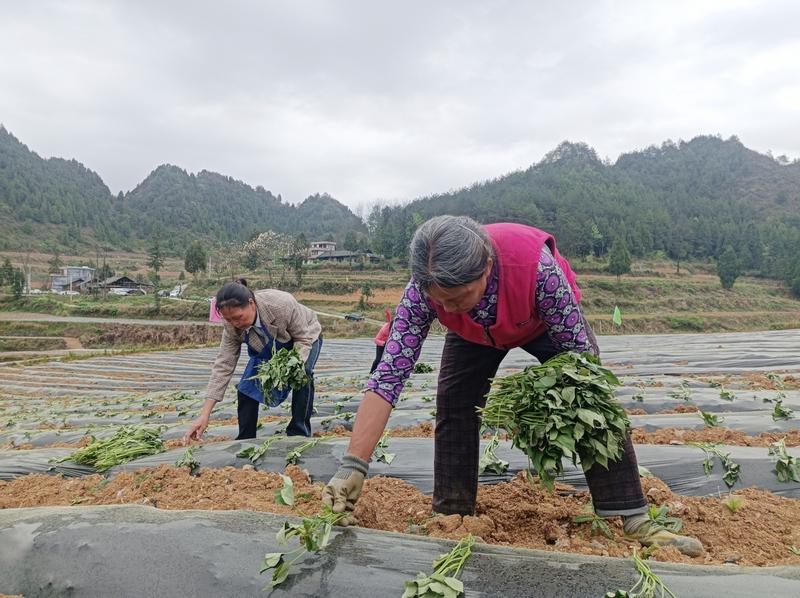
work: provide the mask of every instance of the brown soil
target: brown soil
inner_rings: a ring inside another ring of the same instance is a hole
[[[635,444],[683,444],[689,442],[708,442],[742,446],[767,447],[781,439],[785,439],[785,446],[800,446],[800,430],[792,430],[785,432],[763,432],[756,436],[749,436],[740,430],[734,430],[727,428],[715,427],[695,430],[691,430],[672,428],[661,429],[653,432],[646,432],[640,428],[636,428],[631,431],[632,439]]]
[[[434,434],[434,426],[433,422],[423,422],[413,426],[402,428],[393,428],[387,430],[390,439],[393,437],[418,438],[433,438]],[[351,437],[352,431],[340,425],[334,427],[327,431],[322,431],[314,432],[314,437],[327,436]]]
[[[633,408],[627,409],[626,407],[625,412],[629,415],[647,415],[647,413],[644,409],[638,408]]]
[[[210,420],[209,425],[211,426],[234,425],[238,425],[238,417],[234,416],[226,419],[214,419]],[[259,418],[259,423],[286,422],[291,418],[288,416],[267,415]]]
[[[231,440],[231,438],[227,436],[213,436],[211,437],[205,436],[199,441],[194,441],[190,444],[194,446],[217,443]],[[182,438],[177,438],[164,441],[163,443],[166,448],[170,449],[184,446]]]
[[[166,509],[205,509],[214,510],[245,509],[290,514],[292,509],[274,502],[273,491],[282,487],[283,483],[278,473],[228,467],[220,469],[202,469],[200,475],[192,476],[187,468],[177,468],[166,464],[153,469],[121,473],[109,480],[100,475],[93,475],[80,478],[63,478],[40,474],[31,474],[9,482],[0,482],[0,508],[28,507],[58,505],[146,504]],[[294,482],[297,509],[306,513],[315,510],[321,495],[322,484],[311,485],[308,473],[294,465],[287,465],[285,472]]]
[[[435,537],[458,539],[469,531],[488,543],[596,555],[627,556],[637,543],[624,539],[619,519],[607,520],[614,539],[591,535],[589,525],[571,521],[589,505],[589,495],[559,484],[554,495],[528,483],[522,473],[507,483],[479,486],[475,516],[433,515],[429,498],[401,479],[377,477],[367,480],[355,513],[362,526],[382,530],[422,533]],[[272,493],[283,484],[277,473],[234,468],[204,469],[192,477],[187,469],[163,465],[155,469],[121,473],[110,481],[99,475],[71,478],[34,474],[0,484],[0,508],[53,505],[144,504],[166,509],[250,509],[284,514],[313,512],[318,509],[322,483],[311,484],[307,472],[295,466],[287,466],[286,473],[295,481],[296,510],[275,503]],[[643,479],[643,486],[650,503],[668,506],[670,515],[682,517],[686,533],[699,538],[708,550],[704,556],[688,558],[671,549],[660,549],[654,559],[699,564],[720,564],[726,562],[759,566],[800,563],[787,547],[800,545],[800,501],[751,488],[732,493],[743,501],[741,507],[733,514],[718,497],[686,497],[673,494],[661,480],[650,477]]]
[[[679,405],[673,408],[669,409],[662,410],[657,413],[661,414],[672,414],[695,413],[699,411],[699,409],[696,405],[686,404],[684,405]]]
[[[64,443],[58,442],[45,445],[36,446],[30,443],[26,443],[17,445],[12,442],[7,443],[1,447],[4,450],[28,450],[40,448],[71,448],[76,449],[84,447],[91,443],[91,436],[84,436],[77,441],[70,443],[62,442]]]

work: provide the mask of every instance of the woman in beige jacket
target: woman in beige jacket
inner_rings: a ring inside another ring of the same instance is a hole
[[[277,290],[269,289],[252,292],[246,285],[246,280],[240,279],[235,282],[225,284],[216,295],[216,310],[224,320],[223,334],[218,355],[213,365],[205,402],[200,415],[189,428],[184,437],[184,441],[199,440],[208,425],[211,411],[223,398],[240,356],[242,343],[246,344],[249,361],[237,387],[239,439],[256,438],[259,404],[265,404],[271,407],[277,406],[287,398],[289,391],[272,390],[266,396],[252,378],[258,365],[270,359],[274,350],[296,347],[305,362],[308,384],[292,392],[291,419],[286,431],[287,435],[311,436],[310,416],[313,410],[314,388],[313,372],[322,344],[321,326],[314,312],[297,302],[291,294]]]

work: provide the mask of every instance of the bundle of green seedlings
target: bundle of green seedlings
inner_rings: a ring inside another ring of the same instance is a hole
[[[785,483],[791,481],[800,482],[800,465],[794,456],[788,454],[785,445],[785,439],[782,439],[777,442],[772,444],[768,451],[768,455],[778,457],[775,466],[775,470],[778,480]]]
[[[164,452],[165,448],[161,439],[161,428],[150,428],[127,426],[123,426],[112,437],[105,439],[96,439],[93,435],[90,444],[74,452],[59,461],[65,461],[69,460],[79,464],[92,466],[99,472],[103,472],[116,465],[142,457]]]
[[[719,457],[724,469],[723,480],[729,488],[733,486],[739,478],[741,473],[741,465],[731,460],[730,453],[724,452],[720,449],[718,444],[703,442],[690,442],[689,445],[697,447],[704,451],[705,455],[705,459],[703,463],[703,468],[706,475],[710,476],[713,470],[714,464],[714,456]]]
[[[303,517],[300,523],[291,523],[287,521],[276,535],[279,545],[287,544],[291,538],[296,538],[299,546],[294,551],[269,553],[265,555],[262,568],[260,574],[273,569],[272,577],[269,589],[276,587],[285,581],[290,573],[292,565],[307,553],[317,554],[329,544],[332,527],[347,515],[344,513],[336,514],[326,507],[322,513],[309,517]]]
[[[650,568],[643,558],[642,560],[634,547],[632,557],[635,568],[639,574],[637,582],[628,590],[624,590],[610,591],[605,594],[605,598],[677,598],[675,594],[665,586],[661,580]]]
[[[449,553],[442,555],[433,562],[433,570],[432,574],[419,573],[415,579],[405,583],[405,590],[401,598],[456,598],[464,593],[464,586],[462,581],[457,577],[462,569],[466,561],[471,556],[475,538],[470,534],[463,538],[458,543]]]
[[[598,358],[588,353],[563,353],[538,366],[531,366],[518,373],[495,380],[485,408],[480,409],[485,425],[506,430],[511,435],[513,446],[525,452],[538,474],[542,485],[553,491],[555,477],[563,473],[562,457],[569,458],[576,466],[579,460],[585,472],[597,463],[607,468],[609,461],[618,460],[622,454],[622,447],[629,425],[629,420],[623,408],[614,398],[614,390],[620,382],[611,371],[602,367]]]
[[[267,361],[261,363],[257,368],[256,375],[249,379],[256,381],[266,397],[272,389],[283,391],[290,388],[294,390],[300,389],[308,384],[308,378],[305,368],[305,363],[296,348],[275,350],[273,345],[272,357]]]

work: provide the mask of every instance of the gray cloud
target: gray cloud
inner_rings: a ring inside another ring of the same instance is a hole
[[[737,134],[750,148],[798,157],[800,145],[795,129],[800,110],[800,81],[794,63],[800,47],[793,29],[800,11],[794,2],[581,2],[558,8],[547,3],[487,2],[265,2],[240,0],[232,2],[4,2],[0,30],[0,122],[41,155],[74,157],[99,173],[114,191],[130,189],[159,164],[167,161],[191,170],[214,170],[266,188],[294,203],[315,192],[326,191],[352,206],[378,200],[402,200],[459,187],[531,165],[563,139],[585,141],[614,160],[619,153],[662,141],[710,133]]]

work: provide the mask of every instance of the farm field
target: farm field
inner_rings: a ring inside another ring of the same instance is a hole
[[[257,595],[270,577],[258,574],[263,554],[277,549],[273,537],[287,517],[318,511],[320,491],[343,455],[374,349],[370,339],[326,339],[318,365],[314,444],[301,450],[295,465],[286,458],[306,441],[279,437],[288,419],[283,407],[263,412],[257,440],[236,442],[236,409],[231,394],[214,413],[203,443],[192,451],[198,469],[175,465],[187,455],[180,438],[202,402],[214,348],[188,349],[0,367],[0,541],[12,540],[20,551],[0,553],[0,592],[34,595],[65,592],[68,584],[86,595],[113,595],[116,566],[81,576],[114,540],[115,530],[126,530],[126,563],[152,568],[160,596],[181,595],[184,569],[202,595],[237,587],[239,596]],[[778,479],[778,458],[768,450],[782,438],[785,463],[800,457],[800,331],[785,330],[755,333],[610,336],[599,338],[605,365],[622,377],[617,395],[630,417],[648,501],[682,520],[685,532],[703,541],[706,553],[693,559],[662,548],[651,557],[651,567],[678,596],[798,595],[800,586],[800,517],[800,481]],[[443,339],[431,336],[421,357],[434,371],[414,375],[390,419],[385,451],[395,455],[391,463],[374,462],[356,511],[359,528],[335,530],[330,549],[304,560],[301,569],[272,595],[313,595],[323,585],[333,594],[344,590],[347,577],[366,565],[378,571],[380,582],[397,588],[386,595],[399,595],[407,581],[468,532],[480,538],[462,576],[469,596],[598,596],[605,590],[631,587],[637,576],[628,558],[635,544],[623,538],[620,522],[608,520],[610,538],[575,520],[590,504],[581,470],[567,463],[553,495],[527,480],[528,459],[502,437],[495,455],[510,464],[506,472],[482,474],[475,517],[434,516],[431,510],[436,377]],[[158,452],[101,471],[69,461],[68,456],[93,438],[109,438],[125,425],[154,428],[163,445]],[[534,360],[516,349],[505,359],[498,376],[516,372]],[[278,503],[273,494],[285,484],[281,472],[292,479],[297,500],[293,508]],[[76,571],[65,572],[56,555],[70,549]],[[259,458],[237,455],[274,439]],[[369,582],[349,595],[377,595]],[[726,484],[731,463],[739,466],[738,480]],[[162,528],[176,531],[162,542],[153,536]],[[580,580],[568,571],[580,568]],[[149,550],[166,556],[154,560]],[[41,557],[53,566],[39,567]]]

